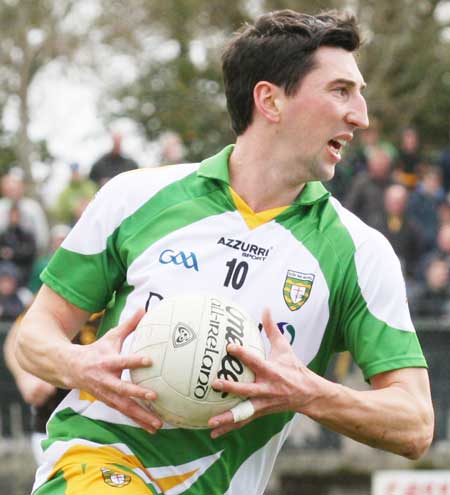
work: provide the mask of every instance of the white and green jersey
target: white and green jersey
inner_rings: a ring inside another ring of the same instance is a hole
[[[96,196],[43,273],[42,280],[61,296],[82,309],[93,313],[106,308],[100,334],[131,317],[137,309],[154,304],[163,298],[188,291],[207,291],[235,300],[259,321],[264,308],[269,307],[274,320],[291,344],[298,357],[317,373],[324,375],[331,356],[337,351],[349,350],[367,378],[392,369],[426,366],[410,317],[399,262],[387,240],[344,208],[317,182],[308,183],[293,204],[274,215],[254,214],[229,187],[228,158],[232,150],[231,146],[201,163],[127,172],[108,182]],[[277,455],[295,419],[294,413],[282,413],[259,418],[242,428],[215,440],[210,439],[210,430],[187,430],[164,426],[155,436],[145,432],[127,417],[80,391],[74,389],[61,404],[48,423],[49,439],[44,443],[45,462],[38,471],[35,488],[41,486],[67,451],[78,444],[93,447],[112,446],[138,459],[142,468],[138,472],[147,482],[151,493],[202,495],[254,495],[263,493]],[[130,347],[126,340],[123,353]]]

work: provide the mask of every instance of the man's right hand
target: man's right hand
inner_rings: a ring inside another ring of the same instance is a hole
[[[144,310],[139,310],[134,316],[124,323],[110,330],[103,336],[92,344],[72,346],[65,372],[67,388],[76,388],[88,393],[107,405],[120,411],[149,432],[154,433],[162,426],[162,421],[156,414],[144,408],[137,403],[136,398],[151,401],[156,398],[156,393],[143,387],[121,380],[121,375],[123,370],[150,366],[152,364],[149,358],[136,355],[121,355],[120,351],[126,337],[134,330],[144,314]]]

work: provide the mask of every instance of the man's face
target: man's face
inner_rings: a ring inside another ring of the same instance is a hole
[[[279,138],[289,156],[286,158],[298,164],[298,175],[293,170],[293,174],[304,181],[319,180],[328,181],[334,176],[335,166],[340,160],[343,148],[352,139],[355,129],[368,127],[367,107],[361,91],[365,84],[352,53],[340,48],[320,47],[315,54],[316,66],[302,81],[296,93],[291,96],[281,95]]]

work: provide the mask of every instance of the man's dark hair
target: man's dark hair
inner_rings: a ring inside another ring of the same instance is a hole
[[[281,10],[259,16],[254,25],[245,24],[236,34],[227,46],[222,57],[222,64],[227,105],[231,118],[233,131],[238,135],[242,134],[252,121],[253,107],[253,89],[259,81],[267,81],[282,87],[287,95],[294,95],[303,79],[315,66],[314,53],[321,46],[337,47],[352,52],[359,48],[361,41],[355,17],[349,14],[329,11],[313,16],[289,10]]]

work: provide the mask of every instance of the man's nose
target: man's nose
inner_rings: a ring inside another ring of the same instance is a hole
[[[368,128],[369,124],[369,120],[368,116],[367,105],[365,100],[363,96],[359,93],[352,102],[352,105],[348,112],[346,116],[346,121],[353,126],[357,128],[364,129]]]

